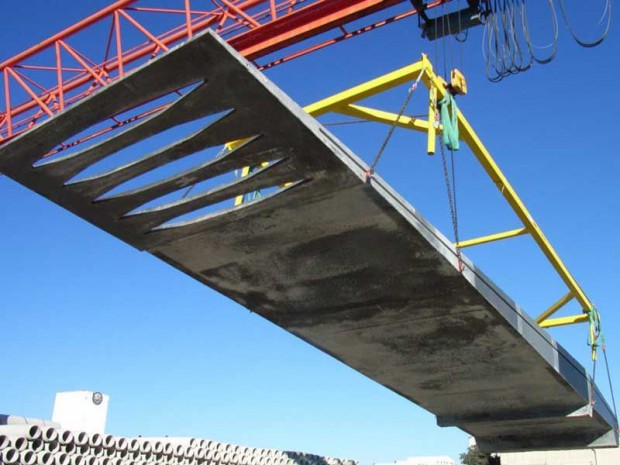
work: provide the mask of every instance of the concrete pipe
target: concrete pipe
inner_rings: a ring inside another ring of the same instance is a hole
[[[19,460],[20,454],[16,449],[12,447],[8,447],[0,451],[0,462],[6,465],[10,465],[17,464]]]
[[[89,440],[89,436],[87,433],[83,432],[75,432],[73,436],[73,440],[76,445],[81,446],[88,445]]]
[[[110,465],[110,458],[108,457],[99,457],[99,461],[100,465]]]
[[[183,456],[184,458],[189,460],[194,458],[194,448],[190,447],[192,446],[188,446],[184,448],[183,452]]]
[[[47,442],[47,443],[44,441],[45,450],[52,453],[56,453],[60,452],[61,448],[60,444],[57,442]]]
[[[70,465],[70,457],[67,453],[60,452],[58,453],[53,454],[54,458],[54,465]]]
[[[30,450],[26,450],[21,452],[20,451],[19,460],[20,465],[35,465],[36,463],[36,454],[34,451]]]
[[[164,448],[164,444],[160,441],[156,441],[152,443],[152,450],[153,454],[158,455],[156,456],[161,456],[163,453]]]
[[[72,431],[64,430],[58,432],[58,442],[62,445],[66,445],[74,442]]]
[[[19,436],[20,437],[25,437],[29,439],[34,440],[39,438],[41,434],[41,429],[38,425],[17,424],[15,425],[8,425],[0,426],[0,435],[11,437]]]
[[[105,450],[100,444],[99,446],[93,447],[90,448],[90,455],[92,455],[96,457],[103,457],[105,454]]]
[[[91,455],[88,455],[84,456],[85,465],[100,465],[97,457]]]
[[[207,449],[215,449],[217,444],[215,441],[211,440],[205,440],[204,448]]]
[[[41,451],[36,453],[36,461],[37,465],[53,465],[54,463],[54,459],[53,454],[47,451]]]
[[[151,453],[152,449],[152,445],[150,442],[146,441],[142,441],[141,443],[140,441],[140,447],[139,449],[141,453],[142,454],[146,455]]]
[[[12,446],[12,443],[9,437],[5,435],[0,435],[0,451],[3,450]]]
[[[89,439],[89,443],[88,441],[90,447],[98,447],[102,445],[103,438],[101,434],[95,433],[91,435],[90,435]]]
[[[218,452],[222,452],[225,451],[226,447],[226,444],[222,443],[218,443],[217,442],[216,449]]]
[[[198,460],[202,461],[205,460],[206,456],[206,452],[207,453],[205,449],[201,447],[197,448],[196,448],[194,452],[194,457]]]
[[[48,443],[52,443],[57,441],[58,439],[58,430],[52,427],[45,427],[41,428],[41,438],[44,442]]]
[[[172,455],[173,455],[174,450],[174,446],[170,443],[166,443],[163,445],[163,449],[162,451],[163,455],[168,457]]]
[[[113,435],[106,435],[102,436],[102,444],[101,444],[105,449],[109,449],[114,447],[115,443],[115,440]]]
[[[4,415],[0,414],[0,425],[28,425],[47,426],[56,428],[60,428],[59,424],[48,420],[36,419],[10,415]]]
[[[45,451],[45,444],[43,440],[41,439],[37,439],[39,440],[31,441],[29,445],[29,449],[35,452]]]
[[[12,447],[16,449],[18,451],[23,451],[27,449],[28,449],[29,441],[24,437],[15,437],[17,438],[13,438],[12,445]]]
[[[128,441],[126,438],[122,437],[119,437],[115,438],[115,446],[114,446],[117,451],[126,451],[128,447]]]
[[[173,455],[174,457],[181,458],[183,457],[185,447],[181,444],[178,444],[174,446]]]
[[[71,455],[70,458],[70,465],[84,465],[84,460],[82,455]]]
[[[139,440],[134,438],[135,439],[128,439],[128,446],[127,450],[131,453],[140,451],[140,442]]]

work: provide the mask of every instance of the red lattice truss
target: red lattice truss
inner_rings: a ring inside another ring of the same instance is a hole
[[[109,84],[137,66],[167,51],[171,47],[207,28],[213,29],[238,51],[263,70],[414,14],[414,8],[401,9],[399,14],[389,13],[388,8],[409,0],[120,0],[35,46],[1,63],[0,70],[3,82],[0,91],[0,145],[24,132],[102,87]],[[328,31],[337,31],[334,37],[303,45],[295,51],[260,66],[255,60]],[[345,25],[364,18],[369,21],[353,30],[346,30]],[[439,0],[428,3],[429,9],[451,0]],[[157,110],[152,108],[137,117],[143,117]],[[383,18],[374,14],[384,12]]]

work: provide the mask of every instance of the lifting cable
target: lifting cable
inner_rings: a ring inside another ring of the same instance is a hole
[[[375,171],[377,165],[395,130],[397,125],[404,113],[414,93],[417,88],[422,77],[426,70],[426,67],[423,67],[418,76],[408,90],[406,97],[397,116],[391,124],[387,135],[369,168],[365,171],[366,181],[368,182],[372,177]]]
[[[555,0],[547,0],[550,15],[552,36],[550,44],[543,46],[538,46],[533,43],[530,30],[527,9],[527,0],[488,0],[486,11],[482,12],[484,19],[484,26],[482,40],[482,51],[485,62],[487,77],[491,82],[498,82],[511,75],[520,73],[530,69],[533,63],[546,64],[552,61],[557,53],[559,32],[558,15],[555,5]],[[596,40],[586,41],[580,38],[570,20],[564,0],[557,0],[559,5],[563,20],[573,39],[582,47],[591,48],[601,44],[607,37],[611,28],[612,0],[604,0],[604,8],[597,25],[604,24],[603,32]],[[534,49],[551,49],[547,57],[539,57]]]
[[[459,236],[455,160],[454,151],[459,150],[458,109],[453,94],[448,90],[443,98],[438,102],[434,102],[436,116],[435,117],[437,126],[441,120],[442,130],[439,140],[443,174],[450,211],[450,216],[453,230],[459,273],[465,269],[459,244]],[[438,46],[437,41],[435,48],[439,69],[443,65],[444,80],[449,80],[448,69],[455,67],[455,59],[453,45],[450,41],[453,37],[457,41],[458,53],[462,69],[463,57],[462,45],[468,36],[459,39],[458,35],[462,29],[462,22],[460,14],[461,6],[459,1],[457,6],[459,11],[457,31],[452,31],[451,26],[446,14],[445,4],[443,5],[444,11],[442,18],[442,30],[447,30],[448,34],[441,38],[442,44]],[[447,162],[446,149],[450,150],[450,163]]]
[[[602,337],[601,328],[601,322],[600,315],[596,307],[593,306],[588,312],[588,323],[589,327],[587,343],[591,350],[592,366],[592,376],[589,380],[590,387],[589,388],[589,408],[593,410],[595,402],[596,374],[598,349]]]
[[[448,199],[455,242],[455,246],[458,263],[458,269],[461,273],[464,269],[464,264],[462,258],[461,249],[459,245],[458,214],[456,192],[456,178],[454,156],[454,151],[450,149],[451,154],[452,182],[450,180],[450,173],[448,167],[447,158],[445,152],[445,144],[442,136],[440,138],[440,148],[442,163],[444,178]]]
[[[562,15],[567,28],[575,41],[581,46],[587,48],[591,48],[597,46],[605,40],[609,33],[611,25],[612,7],[612,0],[605,0],[605,6],[598,24],[601,24],[607,15],[606,25],[604,30],[599,38],[591,42],[585,41],[579,38],[569,19],[565,6],[564,0],[558,0]]]
[[[614,411],[614,415],[617,421],[618,420],[618,416],[615,397],[612,381],[608,360],[606,348],[606,343],[603,337],[602,346],[602,350],[604,357],[609,386],[610,393],[612,401],[612,406]],[[617,428],[619,433],[620,432],[620,428]]]
[[[614,389],[608,359],[606,347],[606,340],[602,329],[600,313],[597,308],[593,306],[588,313],[589,327],[589,334],[587,343],[591,347],[592,355],[592,376],[590,380],[590,408],[593,409],[595,401],[595,389],[596,371],[598,356],[598,347],[601,347],[604,356],[605,368],[608,380],[609,391],[611,396],[613,412],[616,419],[618,419],[618,416]]]

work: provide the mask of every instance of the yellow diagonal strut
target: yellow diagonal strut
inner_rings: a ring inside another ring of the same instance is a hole
[[[422,54],[422,60],[329,97],[304,108],[309,114],[316,117],[329,113],[338,113],[361,118],[372,121],[393,124],[404,128],[428,133],[428,152],[432,154],[435,150],[435,134],[441,132],[442,127],[435,125],[436,102],[446,96],[445,82],[434,73],[432,65],[426,56]],[[592,310],[593,305],[573,276],[569,271],[491,155],[460,110],[458,112],[458,121],[461,140],[466,143],[488,176],[520,220],[522,224],[521,228],[463,242],[457,245],[461,247],[476,245],[526,234],[531,236],[568,288],[568,293],[537,318],[537,322],[544,327],[549,327],[588,321],[588,313]],[[359,101],[401,85],[412,82],[422,72],[422,81],[429,90],[429,102],[428,119],[417,119],[392,113],[357,105]],[[577,300],[584,314],[568,317],[549,319],[551,315],[571,299]]]

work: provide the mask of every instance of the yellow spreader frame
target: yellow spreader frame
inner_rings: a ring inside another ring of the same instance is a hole
[[[304,108],[310,115],[317,117],[329,113],[336,113],[381,123],[395,124],[399,127],[428,133],[427,152],[433,154],[436,148],[436,136],[441,133],[442,127],[436,124],[437,104],[446,94],[445,82],[434,73],[432,65],[425,54],[420,61],[321,100]],[[460,139],[467,145],[501,194],[506,200],[521,222],[522,226],[516,229],[458,242],[455,246],[464,248],[524,235],[530,235],[534,240],[567,287],[569,291],[535,319],[538,324],[545,328],[588,322],[590,312],[594,311],[593,305],[581,287],[567,268],[505,176],[464,115],[459,110],[458,119]],[[355,104],[361,100],[415,80],[421,74],[421,80],[429,91],[428,119],[419,119],[384,111]],[[578,301],[583,311],[581,314],[556,318],[549,318],[574,298]],[[237,205],[243,202],[243,195],[235,199]],[[249,174],[249,167],[243,170],[242,176]],[[234,148],[239,142],[230,143],[228,148]]]

